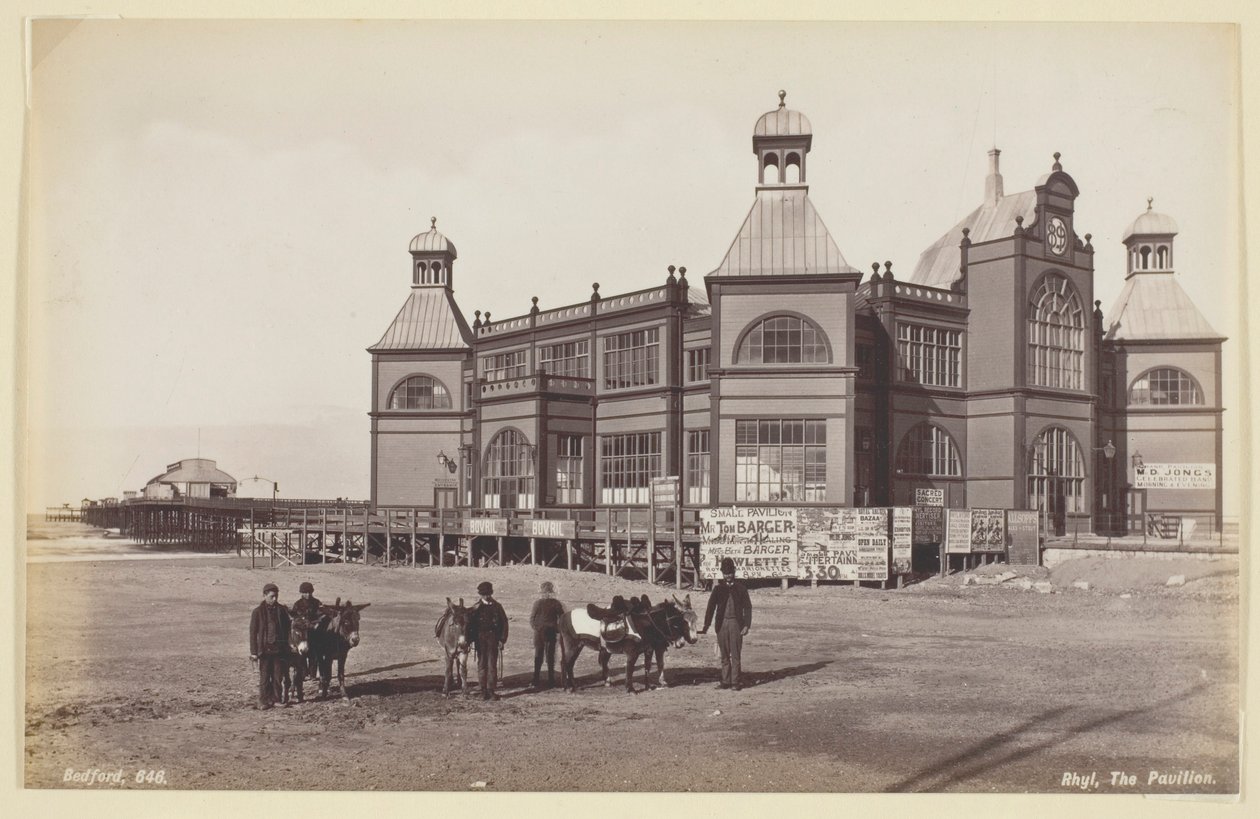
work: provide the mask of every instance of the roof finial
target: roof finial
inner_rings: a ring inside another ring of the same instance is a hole
[[[434,216],[435,217],[431,217],[431,229],[434,230],[436,229],[436,217]]]
[[[1153,197],[1148,197],[1148,212],[1152,210],[1153,206]]]
[[[781,89],[778,94],[780,100],[778,108],[782,110],[785,106],[786,91]]]
[[[1055,161],[1052,167],[1052,171],[1062,171],[1062,166],[1060,160],[1061,154],[1057,151],[1052,155]]]

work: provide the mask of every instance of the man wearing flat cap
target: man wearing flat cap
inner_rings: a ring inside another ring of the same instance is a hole
[[[288,658],[291,621],[288,610],[278,603],[278,587],[273,583],[267,583],[263,588],[263,601],[252,612],[250,627],[250,656],[259,668],[259,694],[257,707],[261,710],[269,709],[283,698],[283,684]]]
[[[483,700],[495,700],[500,699],[495,691],[497,685],[500,656],[508,637],[508,618],[503,608],[493,597],[493,585],[487,581],[478,585],[477,592],[480,598],[469,613],[466,633],[468,641],[476,650],[480,688]]]
[[[548,687],[554,687],[554,671],[556,648],[560,618],[566,613],[563,604],[556,598],[553,584],[549,581],[544,581],[540,587],[540,597],[535,603],[531,612],[530,625],[533,630],[535,651],[532,687],[536,689],[540,688],[540,676],[544,655],[548,669]]]
[[[720,680],[717,688],[740,690],[742,638],[749,632],[752,616],[752,607],[746,587],[735,579],[735,564],[731,558],[725,556],[720,563],[722,578],[715,587],[708,601],[704,624],[699,633],[704,634],[716,618],[717,638],[721,663]]]

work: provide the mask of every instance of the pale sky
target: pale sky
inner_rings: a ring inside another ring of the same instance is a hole
[[[1058,152],[1079,186],[1076,230],[1094,234],[1096,296],[1108,314],[1123,282],[1122,230],[1145,209],[1148,196],[1181,227],[1175,247],[1179,280],[1226,342],[1226,511],[1237,515],[1236,458],[1240,418],[1236,66],[1229,28],[1196,25],[289,22],[94,22],[36,24],[30,102],[28,509],[138,489],[168,463],[200,453],[240,480],[257,474],[280,482],[281,497],[368,497],[370,347],[383,333],[410,291],[409,241],[432,217],[457,246],[454,294],[470,321],[476,308],[502,319],[527,312],[534,294],[544,309],[587,299],[594,280],[605,296],[661,283],[668,264],[685,265],[694,284],[720,262],[753,200],[752,126],[786,88],[788,105],[810,117],[815,136],[807,167],[811,198],[849,262],[862,270],[887,258],[907,277],[921,252],[981,201],[989,147],[1000,147],[1006,193],[1030,189]]]

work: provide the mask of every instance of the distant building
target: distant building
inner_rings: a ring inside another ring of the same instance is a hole
[[[150,499],[228,497],[236,495],[237,481],[233,477],[218,469],[214,460],[195,458],[182,460],[168,466],[167,471],[149,481],[143,491],[144,497]]]
[[[1127,230],[1128,282],[1108,322],[1094,298],[1094,247],[1073,221],[1078,185],[1058,161],[1028,190],[1006,195],[994,148],[982,202],[922,253],[912,272],[900,280],[888,264],[865,279],[846,259],[809,198],[805,169],[813,132],[805,115],[787,108],[781,104],[757,120],[751,141],[758,164],[753,203],[726,254],[697,287],[672,267],[664,284],[626,294],[602,295],[595,283],[587,299],[556,308],[496,320],[478,311],[470,327],[452,295],[456,247],[432,225],[411,241],[411,294],[381,339],[372,347],[371,499],[374,506],[451,506],[516,509],[648,504],[651,478],[677,475],[687,505],[877,506],[913,504],[917,489],[942,490],[947,506],[1036,508],[1104,530],[1135,522],[1150,508],[1221,518],[1221,342],[1173,278],[1173,221],[1149,210]],[[1162,464],[1153,479],[1139,462]]]

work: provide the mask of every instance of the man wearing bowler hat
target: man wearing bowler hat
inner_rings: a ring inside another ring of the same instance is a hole
[[[726,556],[721,562],[722,578],[714,589],[708,600],[704,624],[699,633],[704,634],[716,618],[717,637],[721,666],[718,688],[740,690],[742,638],[749,632],[752,616],[752,607],[746,587],[735,579],[736,568],[732,559]]]
[[[496,700],[500,698],[495,691],[497,685],[500,656],[508,637],[508,618],[503,608],[493,597],[493,585],[486,580],[478,585],[477,592],[480,598],[469,614],[466,633],[468,641],[476,650],[480,688],[483,700]]]
[[[259,710],[269,709],[283,698],[283,684],[288,658],[291,621],[288,610],[278,603],[278,587],[273,583],[267,583],[263,588],[263,601],[252,612],[250,627],[250,656],[259,668],[259,696],[257,706]]]

